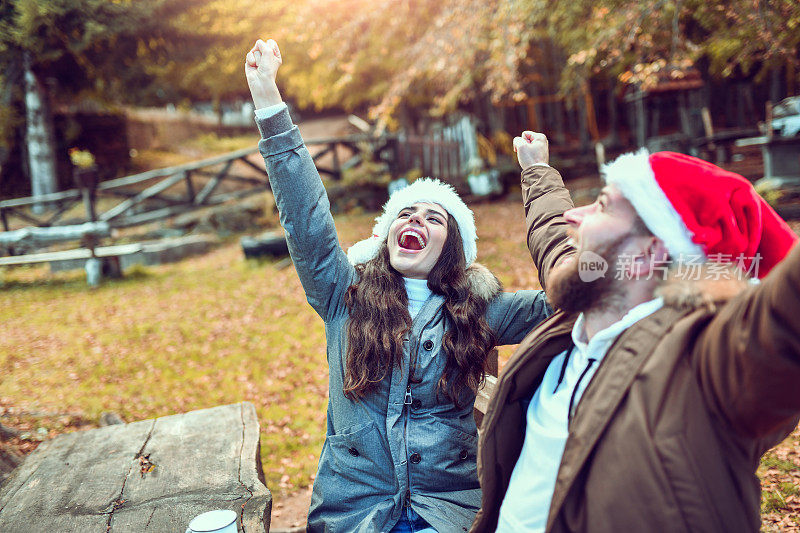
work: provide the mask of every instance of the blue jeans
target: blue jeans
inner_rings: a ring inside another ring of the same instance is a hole
[[[390,533],[437,533],[435,529],[415,512],[410,506],[405,506],[401,514],[401,517],[397,524],[391,529]]]

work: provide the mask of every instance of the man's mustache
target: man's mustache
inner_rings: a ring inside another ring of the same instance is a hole
[[[570,227],[568,227],[566,231],[566,236],[567,234],[568,239],[575,248],[577,248],[577,232],[574,228]]]

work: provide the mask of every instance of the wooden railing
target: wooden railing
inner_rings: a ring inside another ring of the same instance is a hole
[[[390,166],[390,172],[395,173],[393,164],[396,159],[397,135],[373,136],[362,134],[336,137],[312,139],[305,141],[320,174],[335,179],[340,179],[343,172],[356,167],[369,159],[384,161]],[[344,156],[348,157],[342,162]]]
[[[413,169],[419,170],[423,176],[432,176],[449,181],[464,180],[464,157],[459,142],[446,137],[440,132],[423,136],[417,135],[387,134],[378,137],[359,135],[311,140],[306,142],[320,173],[336,179],[340,178],[343,172],[355,167],[368,159],[385,162],[392,177],[398,177]],[[344,162],[340,162],[343,154],[350,156]],[[326,161],[330,166],[319,163],[327,156]],[[314,152],[313,146],[321,146],[320,150]]]
[[[107,222],[112,228],[127,227],[155,221],[196,209],[263,192],[270,187],[262,161],[255,163],[248,158],[258,153],[257,148],[249,148],[191,163],[144,172],[98,183],[96,176],[89,171],[79,171],[74,178],[79,187],[45,195],[0,201],[0,222],[5,232],[21,225],[13,224],[9,221],[15,217],[24,224],[40,227],[80,224],[86,222]],[[338,181],[344,172],[370,160],[384,162],[392,176],[398,176],[413,168],[419,168],[423,174],[454,180],[462,170],[458,143],[434,137],[415,137],[352,135],[308,140],[306,144],[321,175]],[[74,208],[83,203],[82,215]],[[107,200],[120,199],[116,204]],[[247,169],[249,176],[240,171]]]
[[[97,183],[95,179],[84,170],[76,180],[83,180],[83,186],[47,195],[0,201],[0,220],[6,232],[10,229],[9,218],[15,216],[27,223],[41,227],[99,221],[108,223],[113,227],[127,227],[186,212],[200,207],[222,203],[233,198],[243,197],[266,190],[268,184],[263,166],[253,163],[246,158],[257,152],[257,148],[250,148],[187,164],[154,170]],[[239,162],[255,170],[259,177],[236,174],[231,171],[235,162]],[[64,215],[82,201],[84,205],[83,218],[73,216],[69,221],[64,221]],[[108,206],[101,212],[98,208],[100,198],[122,199],[118,203]],[[239,184],[235,189],[223,191],[218,190],[223,182],[235,182]],[[34,214],[33,209],[36,205],[49,207],[44,216]]]

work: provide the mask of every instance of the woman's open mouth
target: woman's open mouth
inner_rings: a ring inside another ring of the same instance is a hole
[[[408,228],[401,232],[398,238],[398,244],[400,248],[406,251],[419,251],[425,248],[427,244],[425,236],[421,231],[412,228]]]

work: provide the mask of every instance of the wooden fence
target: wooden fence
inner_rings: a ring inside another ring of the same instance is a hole
[[[262,166],[247,160],[248,156],[255,153],[257,149],[246,149],[192,163],[149,171],[98,183],[92,171],[81,171],[75,174],[80,187],[42,196],[0,201],[0,219],[6,232],[10,229],[9,218],[15,216],[32,225],[42,227],[96,221],[108,222],[113,227],[126,227],[140,224],[189,211],[200,207],[217,204],[236,198],[244,197],[266,189],[266,173]],[[258,177],[237,174],[231,171],[236,162],[253,169]],[[118,203],[103,202],[104,211],[98,209],[100,198],[120,199]],[[76,214],[73,208],[83,202],[83,217]],[[42,215],[34,215],[34,206],[47,207]],[[219,187],[224,183],[237,183],[236,187]],[[71,218],[65,221],[64,216],[68,211]]]
[[[78,171],[74,177],[78,187],[51,194],[0,201],[0,221],[5,232],[14,229],[10,221],[14,216],[24,224],[41,227],[99,221],[108,223],[112,228],[128,227],[146,223],[265,191],[270,186],[260,157],[257,164],[248,159],[259,151],[255,148],[249,148],[195,162],[131,175],[98,183],[94,171]],[[320,173],[334,180],[340,179],[343,173],[369,160],[384,162],[392,176],[399,176],[413,168],[419,168],[423,174],[452,180],[460,176],[463,166],[457,142],[438,137],[417,137],[352,135],[308,140],[306,144]],[[84,209],[74,209],[82,203]]]
[[[415,168],[420,170],[424,176],[432,176],[449,181],[457,180],[465,177],[462,173],[463,162],[459,152],[459,146],[457,142],[438,137],[428,137],[410,136],[397,143],[397,168],[404,172]]]

